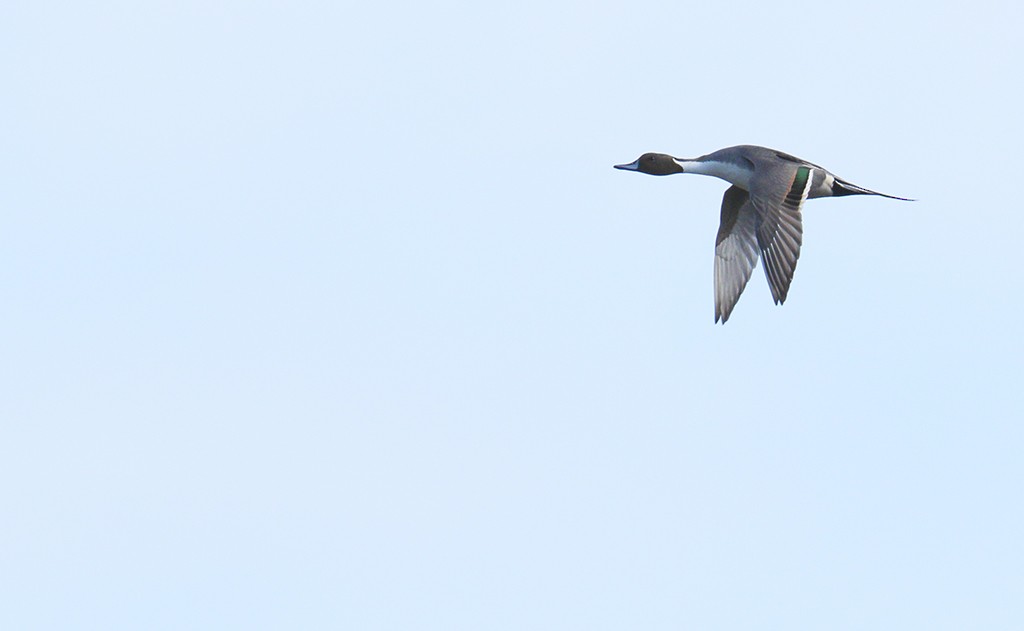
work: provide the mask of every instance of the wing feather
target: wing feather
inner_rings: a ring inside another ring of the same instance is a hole
[[[756,233],[756,239],[767,278],[775,303],[779,304],[784,302],[794,275],[802,243],[802,223],[801,208],[809,193],[813,180],[813,168],[806,166],[799,166],[762,174],[752,183],[753,194],[749,198],[759,217]]]
[[[721,211],[721,221],[716,241],[714,274],[715,296],[715,322],[726,322],[750,278],[757,261],[758,253],[757,229],[760,221],[758,213],[750,202],[749,194],[743,189],[733,185],[724,193]]]

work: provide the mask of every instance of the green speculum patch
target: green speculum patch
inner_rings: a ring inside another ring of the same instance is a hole
[[[797,170],[794,180],[786,200],[790,205],[796,205],[800,203],[811,170],[807,167],[801,166]]]

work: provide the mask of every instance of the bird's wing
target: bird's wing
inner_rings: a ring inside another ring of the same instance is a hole
[[[784,165],[779,167],[756,173],[751,183],[750,201],[756,210],[759,220],[756,232],[756,238],[766,276],[776,305],[784,302],[794,274],[802,242],[802,230],[801,207],[809,194],[813,181],[813,167],[805,165]]]
[[[727,189],[722,200],[720,228],[716,240],[714,274],[715,300],[715,321],[726,322],[745,287],[756,264],[758,253],[757,229],[760,222],[759,215],[751,203],[747,191],[734,185]]]

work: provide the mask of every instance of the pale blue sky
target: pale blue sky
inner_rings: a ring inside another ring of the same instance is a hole
[[[1024,429],[1020,179],[1022,11],[1018,3],[517,2],[513,3],[119,2],[7,1],[0,10],[2,221],[0,228],[0,504],[0,629],[688,630],[1019,630],[1024,627]],[[912,204],[871,197],[813,200],[805,210],[805,246],[787,304],[776,308],[759,269],[726,327],[713,325],[713,248],[724,181],[699,177],[650,178],[611,169],[649,150],[691,157],[741,142],[771,146],[811,160],[862,186],[921,200]]]

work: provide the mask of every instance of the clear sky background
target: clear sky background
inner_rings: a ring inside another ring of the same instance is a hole
[[[1020,183],[1022,163],[1021,4],[1009,2],[389,2],[243,1],[69,2],[7,0],[0,11],[2,191],[0,195],[0,629],[686,630],[1019,630],[1024,628],[1024,359]],[[816,162],[856,184],[920,201],[864,197],[812,200],[805,209],[805,244],[787,305],[776,308],[759,269],[726,326],[713,325],[712,264],[723,181],[697,176],[654,178],[611,169],[649,150],[689,157],[745,142],[774,147]]]

